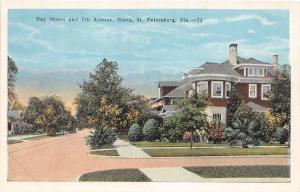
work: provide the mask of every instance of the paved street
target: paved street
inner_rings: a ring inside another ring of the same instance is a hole
[[[85,137],[89,134],[89,130],[83,130],[75,134],[73,134],[37,140],[28,141],[8,146],[8,180],[13,181],[76,181],[81,174],[88,172],[111,169],[124,168],[145,168],[168,167],[199,166],[236,165],[288,165],[289,159],[287,156],[281,157],[272,156],[266,157],[206,157],[152,158],[141,158],[137,159],[133,158],[107,157],[103,157],[88,155],[88,147],[85,143]]]

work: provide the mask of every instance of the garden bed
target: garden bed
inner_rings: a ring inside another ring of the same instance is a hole
[[[280,177],[289,178],[290,176],[290,167],[288,166],[217,166],[213,167],[183,167],[186,169],[202,177],[209,178],[225,178],[242,177],[253,178],[276,177]]]
[[[96,151],[92,151],[89,153],[93,155],[106,156],[119,156],[118,152],[116,151],[118,150],[97,150]]]
[[[151,180],[138,169],[115,169],[113,170],[109,170],[93,172],[87,173],[80,176],[79,181],[89,181],[87,182],[96,181],[117,182],[150,182]]]
[[[161,142],[160,141],[156,142],[144,141],[140,141],[138,142],[130,142],[131,144],[141,148],[148,147],[188,147],[191,145],[188,143],[183,143],[185,142],[179,143]],[[193,147],[210,147],[223,146],[227,146],[227,144],[219,144],[201,143],[193,143]]]
[[[288,148],[274,148],[276,147],[268,148],[261,148],[263,147],[255,148],[233,148],[227,147],[225,148],[197,148],[193,149],[187,148],[175,148],[167,149],[163,148],[157,149],[143,149],[146,153],[153,157],[175,157],[194,156],[233,156],[254,155],[289,155]]]

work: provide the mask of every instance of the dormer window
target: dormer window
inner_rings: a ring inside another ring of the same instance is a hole
[[[248,70],[248,76],[264,76],[265,74],[265,68],[259,67],[249,67]]]

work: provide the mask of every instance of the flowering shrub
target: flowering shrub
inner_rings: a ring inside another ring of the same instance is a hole
[[[182,137],[183,141],[188,142],[190,142],[191,138],[191,133],[189,132],[184,132],[183,136]]]
[[[271,128],[275,128],[280,126],[284,126],[282,127],[287,128],[288,125],[282,125],[286,120],[288,118],[287,114],[284,113],[280,114],[276,114],[272,115],[270,112],[266,112],[265,114],[264,112],[264,116],[268,123]]]
[[[234,115],[234,119],[236,120],[237,119],[245,119],[249,117],[247,116],[253,115],[252,109],[248,106],[244,104],[243,104],[241,105],[240,105],[238,109],[236,111]]]
[[[222,128],[221,123],[214,121],[213,121],[209,123],[208,128],[208,138],[209,140],[215,142],[213,143],[217,143],[223,141],[225,137],[225,133],[223,127]]]

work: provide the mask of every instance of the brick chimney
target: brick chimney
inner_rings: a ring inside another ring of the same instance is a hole
[[[272,71],[275,72],[276,72],[278,63],[278,56],[279,55],[276,54],[272,55]]]
[[[229,46],[229,63],[232,65],[237,65],[237,55],[238,57],[237,48],[238,44],[231,43]]]

